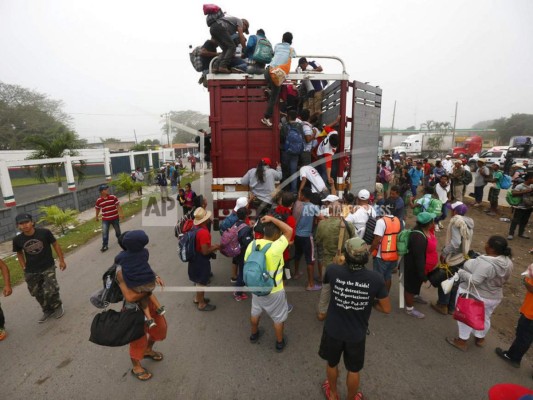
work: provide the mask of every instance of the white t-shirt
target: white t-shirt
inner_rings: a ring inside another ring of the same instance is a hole
[[[325,190],[326,186],[323,180],[318,172],[314,167],[310,166],[304,166],[300,168],[300,179],[304,177],[311,183],[311,189],[313,193],[321,192]]]
[[[448,174],[450,174],[452,173],[454,164],[453,163],[451,160],[446,159],[442,161],[442,165],[445,170],[446,170]]]
[[[313,133],[314,134],[312,125],[308,122],[306,121],[302,121],[302,124],[303,132],[306,137],[310,136],[313,137]],[[309,142],[305,142],[304,145],[304,152],[309,152],[312,150],[313,142],[311,139]]]
[[[327,136],[320,144],[317,150],[317,156],[321,156],[325,154],[331,154],[329,155],[335,154],[337,148],[330,145],[330,140],[329,140],[332,135],[337,135],[339,134],[335,131],[331,131]]]
[[[376,212],[372,206],[368,205],[362,206],[357,206],[354,212],[349,214],[345,219],[345,220],[353,225],[355,229],[356,233],[358,237],[363,238],[365,233],[366,224],[370,216],[376,218]]]
[[[448,194],[450,191],[450,187],[449,183],[444,189],[439,182],[436,186],[435,184],[435,191],[439,199],[442,203],[444,207],[444,205],[448,200]]]

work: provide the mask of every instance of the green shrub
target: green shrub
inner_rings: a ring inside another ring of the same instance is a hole
[[[76,216],[79,212],[68,208],[64,210],[54,205],[51,206],[43,206],[39,207],[39,212],[45,215],[39,219],[37,223],[45,223],[53,226],[60,229],[62,234],[65,234],[67,226],[78,223]]]

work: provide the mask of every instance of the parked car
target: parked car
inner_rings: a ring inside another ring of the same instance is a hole
[[[482,158],[486,159],[487,166],[489,166],[495,162],[499,162],[502,166],[505,161],[505,157],[507,153],[508,146],[495,146],[488,150],[483,151],[479,154],[475,154],[472,158],[469,159],[468,164],[473,172],[476,168],[478,159]]]

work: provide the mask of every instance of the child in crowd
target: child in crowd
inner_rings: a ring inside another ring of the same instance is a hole
[[[137,302],[145,315],[146,321],[146,325],[150,328],[154,328],[156,324],[149,310],[149,303],[151,302],[159,315],[165,315],[165,307],[161,305],[155,295],[151,292],[155,289],[157,277],[148,262],[149,256],[149,251],[144,247],[148,244],[149,239],[145,232],[141,230],[125,231],[119,238],[119,244],[123,250],[115,258],[115,263],[121,267],[124,281],[129,288],[138,293],[147,293],[147,296]]]

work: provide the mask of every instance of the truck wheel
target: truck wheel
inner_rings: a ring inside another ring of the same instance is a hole
[[[437,153],[432,153],[431,156],[432,160],[433,159],[439,158],[439,154]]]

